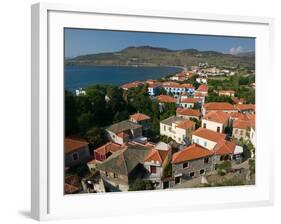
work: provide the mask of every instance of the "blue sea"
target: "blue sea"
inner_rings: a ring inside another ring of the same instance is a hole
[[[162,77],[166,75],[174,74],[182,70],[182,69],[175,67],[137,67],[103,66],[66,66],[64,80],[65,78],[65,88],[70,91],[74,91],[75,89],[88,87],[88,86],[96,84],[113,84],[120,85],[128,82],[137,81],[135,80],[142,81],[149,79],[157,79]]]

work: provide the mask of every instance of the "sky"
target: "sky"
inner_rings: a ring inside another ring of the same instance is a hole
[[[182,34],[157,33],[141,32],[114,31],[89,29],[79,29],[65,28],[65,57],[70,58],[81,55],[109,52],[116,52],[121,50],[130,46],[139,46],[150,45],[148,46],[167,48],[173,50],[180,50],[193,48],[202,51],[211,50],[225,53],[236,54],[251,51],[255,51],[255,38],[243,37],[215,36],[204,35]]]

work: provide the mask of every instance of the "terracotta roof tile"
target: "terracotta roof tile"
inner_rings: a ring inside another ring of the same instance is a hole
[[[105,145],[101,146],[94,151],[98,153],[101,155],[105,155],[109,152],[113,153],[114,152],[124,149],[124,146],[111,142],[106,143]]]
[[[224,124],[227,123],[230,115],[229,114],[222,111],[211,111],[207,113],[202,119]]]
[[[206,149],[196,144],[194,144],[178,152],[173,154],[172,163],[180,163],[185,161],[189,161],[201,158],[208,157],[212,155],[213,155],[213,151]]]
[[[166,103],[176,103],[176,99],[174,97],[166,95],[159,95],[158,97],[157,95],[157,99],[159,102]]]
[[[64,149],[65,153],[69,153],[75,151],[88,145],[89,144],[86,140],[82,139],[78,139],[66,138],[64,140]]]
[[[196,103],[200,102],[200,100],[196,98],[183,98],[185,99],[181,99],[181,103]]]
[[[151,160],[156,161],[157,161],[161,164],[163,163],[167,156],[169,152],[169,150],[161,150],[151,149],[149,153],[145,159],[144,161],[146,162],[153,161]]]
[[[186,129],[191,128],[195,126],[195,122],[194,122],[190,120],[185,120],[187,121],[183,121],[178,124],[177,123],[177,128]]]
[[[233,154],[234,151],[236,146],[236,143],[232,141],[223,140],[219,142],[218,142],[214,149],[215,154],[218,155]]]
[[[224,139],[225,139],[226,135],[226,134],[216,132],[208,129],[202,128],[198,128],[197,130],[192,133],[192,135],[193,135],[203,138],[210,140],[214,142],[218,142]]]
[[[199,110],[187,108],[177,108],[177,109],[176,113],[180,115],[192,116],[196,116],[197,117],[201,116],[201,114]]]
[[[255,105],[253,104],[236,104],[235,106],[239,111],[242,110],[251,110],[255,111]]]
[[[197,89],[196,91],[203,92],[208,92],[208,85],[204,84],[201,84]]]
[[[236,110],[234,106],[232,104],[224,102],[212,102],[204,104],[204,108],[208,110]]]
[[[130,119],[132,119],[136,121],[140,121],[152,119],[150,117],[144,114],[140,113],[136,113],[132,115],[131,114]]]

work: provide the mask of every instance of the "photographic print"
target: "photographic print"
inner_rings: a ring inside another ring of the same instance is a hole
[[[64,28],[64,175],[64,194],[118,192],[188,188],[251,185],[255,184],[255,72],[255,38],[251,37],[219,36],[188,34],[160,33],[70,28]]]

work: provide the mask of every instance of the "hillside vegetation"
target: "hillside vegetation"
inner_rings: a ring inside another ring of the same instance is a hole
[[[255,65],[255,59],[254,54],[248,55],[237,55],[225,54],[220,52],[212,51],[199,51],[195,49],[176,50],[172,50],[164,48],[159,48],[148,46],[142,46],[140,47],[129,47],[122,50],[118,52],[107,53],[91,54],[78,56],[74,58],[66,60],[66,65],[76,65],[109,66],[132,66],[136,65],[147,66],[187,66],[196,65],[201,62],[206,62],[214,66],[232,67],[236,68],[237,66],[253,69]]]

